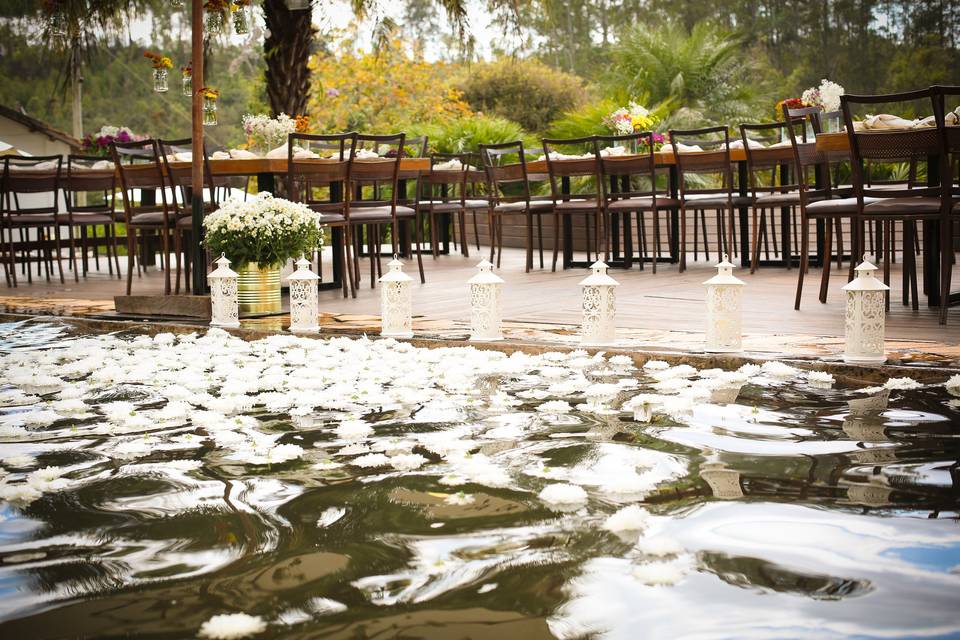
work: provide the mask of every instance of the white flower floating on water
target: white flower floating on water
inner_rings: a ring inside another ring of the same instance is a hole
[[[655,371],[659,371],[664,370],[670,368],[670,364],[667,362],[659,360],[651,360],[644,363],[643,368],[646,372]]]
[[[541,490],[538,496],[541,500],[550,505],[578,505],[584,503],[588,500],[588,495],[582,487],[575,485],[563,483],[549,485]]]
[[[960,397],[960,374],[952,376],[945,384],[945,389],[952,395]]]
[[[680,566],[674,563],[658,563],[641,564],[633,570],[633,576],[645,584],[651,586],[660,586],[673,585],[681,581],[685,575],[686,571]]]
[[[242,613],[216,615],[203,623],[199,631],[199,637],[211,640],[232,640],[250,637],[261,633],[267,629],[267,623],[259,616],[253,616]]]
[[[800,372],[799,369],[778,361],[766,361],[761,367],[761,372],[772,378],[780,380],[787,380],[798,376]]]
[[[909,377],[902,377],[898,378],[889,378],[882,388],[893,390],[910,390],[922,388],[924,385]]]
[[[648,512],[643,508],[637,505],[630,505],[619,510],[607,518],[603,525],[603,529],[616,533],[643,530],[649,523],[650,516]]]
[[[648,538],[641,537],[638,541],[635,548],[639,552],[648,556],[663,557],[680,555],[685,550],[680,544],[671,538],[663,536]]]
[[[835,382],[834,376],[830,373],[817,371],[809,371],[806,377],[808,382],[813,386],[819,388],[831,388]]]
[[[544,402],[537,406],[537,410],[539,413],[550,414],[561,414],[570,412],[572,408],[568,402],[560,400],[553,401]]]

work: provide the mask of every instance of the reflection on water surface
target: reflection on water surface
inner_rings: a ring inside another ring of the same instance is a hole
[[[960,478],[960,403],[942,387],[896,383],[866,395],[846,380],[827,387],[782,364],[730,373],[654,365],[639,371],[623,358],[593,358],[584,353],[507,356],[468,348],[425,351],[391,341],[308,340],[279,336],[248,344],[216,330],[205,336],[84,336],[54,322],[0,324],[0,636],[7,638],[195,637],[201,625],[218,613],[245,612],[269,623],[261,638],[610,638],[957,637],[960,633],[960,530],[957,519]]]

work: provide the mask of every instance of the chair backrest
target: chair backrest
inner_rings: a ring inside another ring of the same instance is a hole
[[[572,194],[563,194],[562,185],[558,184],[558,178],[561,183],[563,178],[592,178],[594,182],[594,188],[599,192],[601,182],[600,173],[600,158],[595,135],[586,137],[567,139],[542,139],[542,145],[546,161],[551,191],[554,201],[569,200]],[[581,198],[583,193],[576,196]]]
[[[9,155],[4,157],[4,165],[2,190],[6,195],[6,206],[9,213],[26,214],[45,214],[58,213],[58,192],[60,187],[62,167],[62,157],[57,155],[43,156],[29,156]],[[49,193],[52,197],[51,203],[38,206],[21,206],[19,194],[42,194]]]
[[[726,126],[718,126],[688,130],[669,130],[669,138],[674,155],[678,174],[681,198],[688,193],[732,193],[732,179],[729,132]],[[691,188],[687,183],[687,176],[712,175],[719,177],[720,187]],[[688,147],[699,147],[700,150],[681,150],[680,145]]]
[[[120,188],[125,215],[128,223],[131,216],[141,211],[156,211],[160,208],[166,217],[169,213],[165,188],[167,184],[157,142],[154,138],[123,143],[112,142],[110,147],[116,170],[120,180]],[[138,206],[133,193],[135,189],[148,190],[156,190],[160,195],[160,205],[144,203],[141,195],[141,202]]]
[[[288,197],[295,202],[302,202],[319,211],[341,211],[346,207],[344,195],[351,178],[351,163],[355,154],[357,143],[357,134],[353,132],[339,134],[318,134],[292,133],[288,139],[288,164],[287,179]],[[327,198],[320,197],[325,186]]]
[[[463,201],[466,191],[470,154],[460,153],[432,153],[430,157],[430,171],[421,178],[421,199],[428,202],[433,202],[439,200],[447,202],[458,201]]]
[[[479,149],[491,197],[498,201],[506,202],[517,201],[530,201],[529,178],[526,165],[526,159],[522,141],[517,141],[494,144],[480,144]],[[515,192],[508,195],[506,194],[504,186],[508,192]]]
[[[383,135],[359,134],[355,137],[356,144],[355,151],[350,161],[350,181],[355,185],[367,183],[379,183],[379,187],[388,186],[391,190],[389,204],[395,207],[398,199],[398,182],[400,158],[404,156],[405,133]],[[352,206],[363,206],[373,204],[378,201],[362,201],[358,199],[352,201]],[[364,152],[378,154],[368,156]]]
[[[956,194],[955,181],[960,182],[960,86],[956,85],[949,86],[941,85],[931,87],[934,97],[934,112],[938,126],[942,126],[944,131],[944,142],[950,161],[949,165],[941,162],[941,178],[951,186],[951,190]]]
[[[936,109],[932,88],[918,91],[873,96],[844,94],[840,99],[851,151],[854,192],[862,204],[864,197],[912,197],[917,196],[940,197],[942,191],[940,187],[915,187],[909,183],[900,189],[893,188],[873,189],[865,176],[864,165],[867,161],[882,162],[926,162],[929,157],[942,154],[941,131],[936,127],[887,130],[855,130],[853,123],[853,108],[860,105],[893,104],[911,107],[915,104],[926,105],[932,110]]]
[[[786,128],[791,144],[790,151],[793,157],[792,167],[794,174],[794,180],[800,192],[801,206],[804,206],[815,198],[829,199],[832,192],[832,184],[828,154],[818,151],[815,139],[807,140],[804,135],[806,131],[804,115],[792,116],[792,122]],[[791,113],[802,110],[790,110]],[[798,130],[803,134],[797,135]]]
[[[802,125],[802,119],[796,118],[788,122],[779,122],[755,124],[740,124],[741,142],[745,150],[750,186],[753,194],[793,191],[799,189],[798,174],[794,165],[794,152],[792,144],[769,148],[785,138],[791,139],[787,131],[793,125]],[[763,145],[762,149],[755,147],[756,144]]]
[[[171,186],[172,199],[174,208],[182,215],[189,212],[189,191],[192,187],[192,137],[174,140],[158,139],[157,143],[162,159],[167,178]],[[203,180],[210,195],[210,199],[213,204],[217,204],[216,187],[210,165],[205,143],[203,149]]]
[[[113,162],[99,156],[72,154],[67,157],[67,172],[61,183],[67,210],[71,213],[88,211],[113,213],[115,201],[116,170]],[[79,204],[80,193],[87,194],[87,203],[83,205]],[[98,195],[103,201],[95,202],[91,195]]]
[[[600,173],[606,199],[612,200],[636,197],[653,197],[657,195],[657,176],[654,146],[654,132],[643,132],[626,135],[596,136],[600,159]],[[640,149],[638,153],[612,154],[604,154],[605,149],[622,147],[628,150],[635,141],[640,141]],[[641,186],[648,182],[651,188],[645,189]]]

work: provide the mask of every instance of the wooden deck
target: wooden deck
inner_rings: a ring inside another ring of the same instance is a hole
[[[803,303],[800,312],[793,309],[797,270],[763,266],[754,276],[744,269],[735,273],[746,282],[744,302],[744,330],[747,335],[782,335],[797,334],[842,337],[844,301],[841,288],[846,283],[846,270],[832,273],[827,305],[817,302],[820,269],[811,269],[806,278]],[[654,276],[648,263],[644,271],[611,269],[610,274],[622,284],[617,291],[619,327],[638,330],[703,332],[705,289],[701,283],[716,271],[701,257],[700,262],[691,262],[687,271],[680,275],[675,264],[661,264]],[[524,274],[522,250],[505,249],[500,274],[506,281],[503,300],[505,319],[525,323],[578,325],[580,321],[580,281],[587,273],[583,268],[553,273],[549,270],[549,254],[545,255],[547,268]],[[429,320],[469,321],[466,280],[474,274],[479,257],[472,246],[471,256],[424,256],[427,284],[413,286],[414,314]],[[0,286],[0,297],[7,297],[7,309],[12,311],[17,297],[49,301],[50,306],[88,306],[101,310],[111,308],[113,296],[124,294],[123,282],[100,271],[75,284],[70,277],[67,283],[39,281],[13,289]],[[960,308],[952,309],[945,327],[937,323],[936,310],[928,308],[922,295],[920,311],[915,312],[900,303],[900,265],[893,265],[891,310],[887,322],[889,340],[926,340],[945,345],[960,346]],[[338,291],[321,291],[320,308],[325,313],[353,316],[379,316],[379,289],[370,289],[368,260],[360,260],[363,280],[357,299],[343,299]],[[153,268],[146,276],[134,279],[133,292],[139,295],[162,294],[163,274]],[[416,278],[416,259],[407,261],[406,271]],[[954,282],[960,282],[960,267],[954,271]],[[329,274],[329,261],[325,262],[325,272]]]

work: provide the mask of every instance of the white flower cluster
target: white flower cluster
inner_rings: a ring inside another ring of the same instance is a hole
[[[271,118],[265,114],[254,115],[250,114],[244,115],[242,119],[243,129],[247,136],[269,148],[275,147],[286,142],[290,133],[296,132],[296,120],[282,112],[277,118]]]
[[[208,233],[229,232],[263,238],[293,229],[318,227],[322,216],[306,205],[275,197],[268,192],[260,192],[251,200],[244,201],[234,197],[221,204],[219,208],[204,219],[203,223]]]
[[[103,125],[99,131],[94,134],[94,138],[107,137],[117,138],[122,133],[126,133],[132,139],[134,134],[130,129],[124,126],[116,127],[118,126]]]
[[[827,112],[839,111],[841,105],[840,96],[844,95],[845,91],[841,85],[823,78],[819,87],[812,87],[804,91],[801,98],[804,104],[812,106],[820,106]]]

